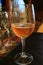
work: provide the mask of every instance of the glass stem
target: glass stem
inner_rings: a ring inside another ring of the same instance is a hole
[[[22,47],[22,57],[26,56],[25,55],[25,38],[22,37],[21,39]]]

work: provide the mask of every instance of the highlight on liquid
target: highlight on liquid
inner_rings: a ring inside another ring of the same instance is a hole
[[[15,34],[19,37],[27,37],[33,32],[34,28],[35,25],[31,23],[12,23],[11,26],[11,28],[14,33]]]

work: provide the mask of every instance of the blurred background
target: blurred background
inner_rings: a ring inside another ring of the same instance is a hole
[[[33,3],[35,8],[36,18],[37,19],[43,21],[43,0],[31,0],[31,3]],[[0,0],[0,11],[6,11],[10,10],[11,1],[14,1],[12,0]],[[23,1],[27,4],[29,4],[30,0],[25,0]],[[18,2],[18,0],[14,0],[17,2]]]
[[[22,2],[23,1],[26,3],[24,4],[29,4],[30,2],[34,4],[35,11],[36,21],[36,27],[34,28],[36,28],[35,32],[43,22],[43,0],[6,0],[0,0],[0,11],[11,11],[12,7],[12,2],[14,1],[15,5],[16,4],[20,1]],[[42,27],[43,27],[43,26],[42,25]],[[42,30],[42,32],[43,32],[43,31]]]

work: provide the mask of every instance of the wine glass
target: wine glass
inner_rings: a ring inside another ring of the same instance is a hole
[[[30,64],[33,60],[33,56],[28,53],[27,53],[23,50],[25,50],[25,38],[26,38],[31,35],[35,27],[35,16],[34,5],[32,4],[20,4],[17,6],[15,5],[13,10],[12,15],[11,28],[14,34],[21,38],[22,48],[22,52],[18,54],[14,57],[15,62],[20,65],[25,65]]]

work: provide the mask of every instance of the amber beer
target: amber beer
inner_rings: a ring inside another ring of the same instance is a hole
[[[14,34],[15,34],[19,37],[27,37],[33,32],[34,28],[34,24],[29,23],[27,24],[28,23],[24,24],[19,24],[21,23],[17,24],[19,23],[15,24],[13,23],[11,26],[12,31],[13,29]]]

